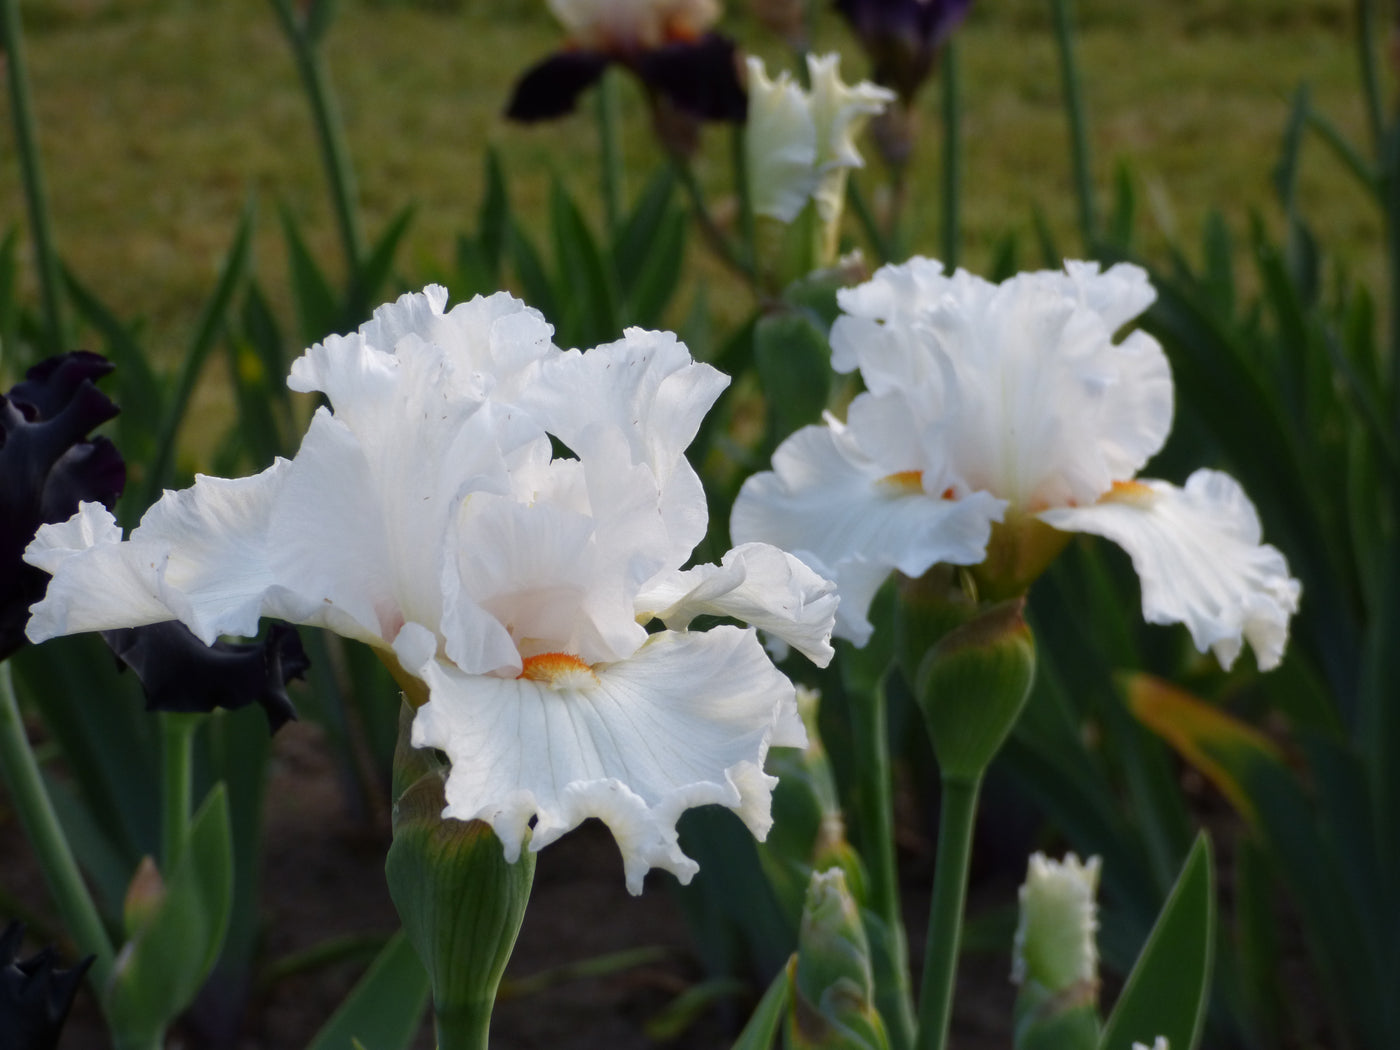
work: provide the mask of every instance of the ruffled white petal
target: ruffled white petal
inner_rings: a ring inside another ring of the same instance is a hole
[[[785,69],[774,79],[768,78],[762,59],[750,55],[747,59],[749,108],[745,134],[746,158],[750,198],[754,212],[787,223],[792,222],[806,204],[817,184],[817,130],[807,95]]]
[[[1140,316],[1156,299],[1156,291],[1152,288],[1146,269],[1129,263],[1119,263],[1102,272],[1098,262],[1090,261],[1066,260],[1063,277],[1067,292],[1098,314],[1109,331],[1114,331]]]
[[[33,641],[80,631],[103,630],[180,619],[208,645],[223,633],[255,634],[273,578],[268,559],[267,532],[269,511],[291,464],[280,461],[260,475],[235,481],[199,476],[193,488],[179,492],[168,491],[148,512],[127,543],[108,512],[88,504],[63,526],[46,526],[32,543],[26,559],[55,575],[44,600],[33,607],[28,631]]]
[[[683,630],[699,615],[730,616],[753,625],[791,645],[823,668],[835,654],[830,642],[837,608],[836,587],[794,556],[765,543],[747,543],[727,552],[719,565],[701,565],[688,570],[669,572],[651,581],[637,598],[638,616],[656,617],[673,630]]]
[[[865,455],[839,423],[800,429],[780,446],[773,458],[774,471],[757,474],[746,481],[734,506],[730,531],[737,543],[766,542],[795,554],[819,573],[835,580],[841,597],[837,613],[836,634],[863,645],[872,628],[865,617],[875,590],[893,568],[916,578],[936,563],[975,564],[984,559],[992,522],[1001,520],[1005,502],[979,491],[960,499],[945,499],[885,481],[881,467]]]
[[[585,352],[573,351],[554,355],[517,403],[585,461],[601,442],[622,439],[631,466],[647,466],[661,494],[660,506],[670,556],[681,562],[704,536],[707,519],[701,482],[683,452],[694,438],[707,411],[729,383],[728,377],[706,364],[694,362],[685,346],[672,333],[630,328],[621,340]]]
[[[24,561],[54,575],[62,571],[62,580],[51,583],[44,599],[32,606],[25,634],[35,644],[65,634],[150,624],[175,618],[160,596],[159,578],[168,554],[159,548],[140,549],[122,541],[122,531],[109,511],[99,503],[84,502],[68,521],[42,525],[24,553]]]
[[[1144,617],[1151,623],[1185,623],[1198,650],[1212,649],[1226,669],[1234,662],[1245,640],[1253,647],[1261,670],[1277,667],[1287,642],[1289,617],[1297,610],[1302,586],[1288,574],[1287,562],[1277,548],[1261,543],[1261,527],[1253,506],[1235,479],[1214,470],[1197,470],[1182,489],[1161,481],[1140,480],[1122,487],[1094,506],[1048,510],[1038,516],[1056,528],[1094,533],[1113,540],[1128,552],[1142,584]]]
[[[1131,478],[1162,445],[1172,423],[1173,393],[1167,359],[1156,341],[1140,331],[1114,343],[1115,330],[1150,303],[1151,290],[1139,269],[1120,265],[1101,275],[1094,266],[1071,264],[1067,272],[1024,273],[996,285],[961,271],[946,276],[935,261],[913,260],[905,265],[883,267],[866,286],[837,293],[845,314],[832,327],[833,361],[841,369],[858,367],[872,395],[904,399],[938,446],[923,450],[966,489],[991,491],[1027,513],[1053,506],[1090,504],[1116,481]]]
[[[808,55],[807,61],[811,85],[810,106],[817,136],[816,163],[819,180],[813,194],[820,218],[828,224],[839,218],[843,205],[846,173],[852,168],[862,167],[864,163],[854,141],[872,117],[883,111],[895,98],[894,92],[864,80],[851,87],[840,80],[840,55],[834,52],[822,56]]]
[[[759,837],[767,834],[773,780],[760,773],[769,745],[805,743],[792,685],[772,667],[752,631],[719,626],[701,634],[663,632],[652,636],[630,660],[595,667],[596,685],[558,689],[534,680],[465,675],[444,661],[431,660],[415,670],[429,683],[431,698],[414,719],[413,744],[441,748],[453,762],[447,785],[447,816],[489,821],[503,842],[508,860],[517,857],[532,816],[536,822],[529,846],[536,851],[591,816],[606,820],[622,848],[629,890],[637,894],[647,869],[661,866],[687,881],[696,867],[678,848],[675,825],[684,809],[713,802],[734,809]]]

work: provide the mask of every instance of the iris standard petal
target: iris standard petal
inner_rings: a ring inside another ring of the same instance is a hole
[[[629,889],[636,894],[649,867],[664,867],[686,882],[696,869],[677,844],[675,822],[687,807],[715,803],[734,809],[760,838],[768,831],[770,781],[759,772],[770,744],[797,746],[805,742],[792,685],[772,667],[753,631],[721,626],[704,633],[656,633],[629,660],[591,667],[575,661],[551,681],[466,675],[432,659],[416,670],[429,683],[431,698],[414,719],[412,743],[442,749],[453,763],[446,787],[447,816],[491,822],[511,861],[519,855],[530,819],[536,820],[530,848],[539,849],[592,815],[606,820],[622,848]]]
[[[749,193],[754,213],[790,223],[797,217],[817,186],[817,130],[806,94],[786,69],[770,80],[761,59],[750,55],[747,59],[749,108],[745,137]]]
[[[1235,479],[1214,470],[1197,470],[1182,489],[1161,481],[1139,480],[1121,485],[1093,507],[1049,509],[1038,516],[1055,528],[1092,533],[1113,540],[1127,551],[1141,580],[1144,616],[1150,623],[1185,623],[1199,651],[1213,650],[1223,666],[1230,667],[1246,640],[1253,648],[1261,671],[1278,666],[1287,642],[1289,619],[1298,607],[1302,585],[1289,576],[1285,557],[1271,545],[1261,544],[1261,528],[1255,509]]]
[[[114,367],[98,354],[76,352],[46,359],[27,370],[26,378],[0,397],[0,661],[24,645],[29,606],[42,598],[47,582],[43,572],[22,563],[23,552],[43,523],[67,520],[85,499],[112,507],[125,485],[125,464],[113,445],[106,438],[88,438],[89,431],[118,414],[118,409],[94,384]]]
[[[866,286],[837,293],[845,315],[832,326],[833,362],[840,368],[858,367],[871,393],[907,399],[921,419],[938,423],[944,446],[934,455],[967,489],[990,491],[1028,513],[1059,505],[1088,505],[1117,481],[1132,477],[1164,443],[1172,419],[1173,395],[1169,366],[1159,344],[1141,331],[1114,343],[1115,329],[1146,306],[1153,295],[1142,270],[1122,263],[1101,274],[1096,267],[1071,265],[1067,271],[1024,273],[996,285],[961,271],[948,275],[932,260],[912,260],[904,265],[883,267]]]
[[[729,383],[729,378],[709,365],[693,361],[687,349],[672,333],[630,328],[622,339],[582,353],[576,350],[558,354],[541,368],[537,381],[519,397],[520,407],[548,423],[548,430],[583,459],[589,459],[591,448],[611,432],[625,442],[629,464],[647,465],[660,491],[661,511],[673,550],[682,561],[703,537],[708,519],[700,479],[683,454],[695,436],[704,416]]]
[[[613,47],[623,50],[656,47],[668,39],[695,39],[719,21],[721,10],[720,0],[547,0],[550,9],[577,46]]]

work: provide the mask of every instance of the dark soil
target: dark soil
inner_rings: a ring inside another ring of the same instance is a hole
[[[640,898],[627,895],[617,848],[604,827],[592,821],[541,852],[531,901],[506,983],[626,948],[661,948],[650,962],[607,976],[566,981],[523,996],[505,995],[495,1009],[492,1044],[501,1050],[641,1050],[661,1046],[687,1050],[727,1047],[751,1003],[728,1003],[707,1010],[679,1036],[661,1044],[648,1036],[648,1023],[705,976],[690,947],[685,923],[664,879],[652,878]],[[263,958],[275,961],[338,937],[365,935],[387,938],[398,926],[382,874],[388,831],[350,818],[319,729],[300,722],[278,734],[267,811]],[[302,1050],[361,974],[372,950],[364,948],[357,957],[284,978],[253,992],[235,1050]],[[1009,1047],[1012,990],[1007,981],[1008,959],[989,955],[966,957],[960,977],[952,1045],[960,1050]],[[0,796],[0,887],[30,912],[28,919],[50,932],[59,930],[18,823]],[[106,1050],[109,1045],[90,992],[82,990],[58,1050]],[[168,1049],[205,1050],[214,1044],[187,1024],[171,1034]],[[909,862],[914,881],[923,882],[928,844],[915,841]],[[978,895],[1003,903],[1014,895],[1014,883],[984,887]],[[908,915],[916,956],[924,920],[915,906]],[[432,1050],[432,1029],[426,1023],[414,1047]],[[926,898],[927,884],[910,886],[908,896],[916,902]]]

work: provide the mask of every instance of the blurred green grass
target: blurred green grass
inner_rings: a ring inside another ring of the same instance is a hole
[[[334,272],[337,247],[306,104],[268,5],[254,0],[33,0],[21,4],[59,251],[78,275],[124,316],[144,318],[149,345],[171,354],[184,344],[249,192],[261,201],[256,267],[276,306],[289,309],[276,204],[303,220],[314,249]],[[1168,237],[1195,244],[1203,215],[1217,207],[1239,231],[1254,208],[1277,220],[1269,180],[1293,89],[1306,80],[1317,105],[1359,143],[1364,129],[1348,0],[1080,0],[1078,48],[1090,113],[1097,184],[1106,189],[1120,159],[1129,166],[1140,203],[1139,232],[1144,250],[1160,257]],[[542,2],[531,0],[343,0],[327,52],[358,174],[367,229],[373,236],[405,202],[419,205],[397,269],[409,283],[448,273],[456,234],[474,227],[484,147],[495,143],[504,155],[514,204],[529,228],[540,229],[550,179],[557,176],[596,214],[596,142],[588,106],[570,120],[529,128],[507,125],[499,116],[515,76],[560,42]],[[964,100],[964,265],[983,268],[1007,231],[1021,231],[1023,264],[1036,263],[1031,208],[1040,207],[1067,251],[1077,246],[1064,117],[1047,3],[1042,0],[982,0],[959,38]],[[1379,267],[1380,220],[1340,166],[1315,141],[1305,151],[1298,200],[1327,245],[1363,275]],[[939,174],[936,84],[921,97],[929,119],[915,159],[911,244],[927,253],[936,252]],[[648,138],[640,96],[628,85],[626,155],[634,189],[661,157]],[[24,222],[7,110],[0,136],[0,231]],[[726,28],[773,62],[782,49],[747,17],[742,0],[729,0]],[[865,61],[833,16],[823,20],[817,47],[842,49],[848,80],[865,73]],[[727,190],[728,138],[714,131],[701,162],[702,177],[719,193]],[[737,317],[747,305],[712,266],[699,269],[721,316]],[[863,177],[872,185],[880,178],[876,161]]]

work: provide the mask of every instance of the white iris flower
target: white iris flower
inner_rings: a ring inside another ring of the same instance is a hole
[[[1143,270],[1123,263],[1101,273],[1097,264],[1068,262],[1064,272],[1022,273],[996,285],[960,270],[949,277],[937,261],[919,258],[882,269],[867,284],[837,293],[843,313],[831,330],[832,364],[840,372],[859,370],[866,389],[850,405],[846,419],[801,429],[774,454],[773,470],[748,479],[733,510],[732,533],[736,541],[765,540],[797,553],[820,573],[836,578],[842,596],[836,633],[863,645],[872,630],[866,616],[873,595],[892,569],[917,578],[938,562],[970,566],[986,598],[1021,594],[1075,531],[1105,535],[1126,549],[1141,579],[1144,615],[1152,623],[1184,622],[1199,650],[1211,649],[1228,668],[1248,640],[1263,670],[1279,664],[1301,591],[1277,548],[1262,544],[1258,515],[1236,480],[1213,470],[1198,470],[1183,487],[1134,477],[1167,438],[1173,412],[1173,386],[1166,357],[1156,340],[1137,330],[1115,342],[1114,334],[1156,298]]]
[[[759,838],[769,828],[772,779],[762,769],[768,747],[806,744],[792,685],[771,663],[752,628],[723,625],[694,634],[685,629],[697,614],[744,619],[826,664],[836,601],[832,586],[795,558],[765,544],[744,544],[715,565],[680,569],[707,529],[701,481],[682,453],[728,378],[693,359],[673,335],[632,329],[619,341],[584,353],[558,350],[543,316],[503,293],[445,309],[447,290],[434,286],[381,308],[355,335],[327,338],[293,364],[289,386],[326,395],[296,456],[245,480],[200,477],[187,491],[167,492],[126,540],[105,507],[89,502],[71,520],[41,529],[25,557],[53,575],[46,597],[31,610],[30,639],[179,619],[208,644],[223,634],[252,635],[264,615],[322,627],[374,645],[394,668],[426,683],[426,697],[413,722],[412,743],[442,749],[452,761],[444,816],[489,821],[513,862],[534,819],[530,848],[538,850],[590,816],[606,821],[620,844],[632,893],[652,866],[688,880],[697,867],[677,846],[676,821],[687,807],[716,803],[733,808]],[[551,435],[575,457],[552,455]]]
[[[821,56],[807,55],[810,90],[803,90],[786,70],[771,80],[760,58],[748,57],[749,116],[745,134],[749,188],[753,212],[790,224],[809,200],[814,201],[824,232],[827,254],[833,258],[849,169],[864,166],[854,141],[872,117],[882,112],[895,97],[894,92],[865,81],[851,87],[840,80],[840,56],[834,53]]]

